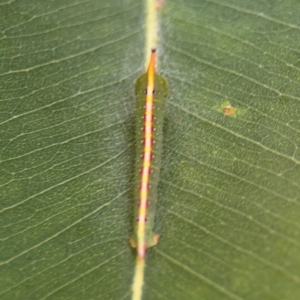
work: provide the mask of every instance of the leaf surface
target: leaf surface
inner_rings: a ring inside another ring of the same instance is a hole
[[[175,0],[166,2],[160,13],[160,36],[158,50],[158,70],[169,82],[170,90],[164,128],[164,150],[155,227],[161,238],[157,246],[148,250],[143,299],[199,299],[296,300],[300,298],[300,161],[299,30],[298,22],[300,10],[297,1],[253,1],[221,0],[217,1]],[[145,18],[143,2],[131,0],[117,1],[0,1],[0,102],[0,132],[1,236],[0,291],[1,299],[130,299],[135,255],[127,244],[132,231],[134,150],[134,81],[144,70]]]

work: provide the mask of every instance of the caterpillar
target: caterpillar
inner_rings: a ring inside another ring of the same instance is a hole
[[[135,177],[134,198],[135,202],[134,217],[134,233],[130,241],[131,246],[137,248],[137,254],[139,258],[144,259],[147,248],[157,244],[159,237],[153,231],[155,208],[157,200],[157,188],[159,180],[159,173],[161,164],[163,129],[163,121],[165,105],[168,93],[167,81],[161,76],[155,74],[156,53],[155,49],[152,49],[148,68],[147,72],[138,78],[135,85],[136,105],[136,148]]]

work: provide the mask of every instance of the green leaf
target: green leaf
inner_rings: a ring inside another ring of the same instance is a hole
[[[160,13],[160,36],[158,50],[158,71],[169,81],[170,93],[166,111],[163,160],[155,226],[161,238],[157,246],[147,251],[143,299],[199,299],[296,300],[300,298],[300,122],[300,76],[299,55],[300,33],[298,1],[176,0],[166,2]],[[0,133],[1,236],[0,298],[5,300],[20,299],[130,299],[136,254],[127,244],[132,233],[134,144],[134,82],[143,71],[145,52],[145,3],[136,0],[86,1],[0,0]]]

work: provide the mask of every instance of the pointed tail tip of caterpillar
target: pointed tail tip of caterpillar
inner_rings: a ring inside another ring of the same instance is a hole
[[[137,252],[138,252],[138,256],[140,259],[144,259],[146,254],[146,246],[145,246],[141,245],[143,246],[138,247]]]
[[[144,259],[146,255],[147,248],[150,247],[154,246],[158,243],[160,236],[156,234],[155,234],[153,238],[153,239],[152,243],[151,243],[147,245],[148,244],[143,244],[139,246],[138,244],[137,249],[138,258],[140,259]]]
[[[132,248],[137,248],[137,254],[139,259],[144,259],[146,254],[146,249],[147,249],[146,245],[138,246],[134,239],[135,238],[131,238],[130,240],[129,238],[129,243]]]

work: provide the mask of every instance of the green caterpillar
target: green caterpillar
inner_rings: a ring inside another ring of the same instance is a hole
[[[152,50],[150,61],[147,73],[140,76],[137,80],[135,86],[135,93],[137,102],[136,107],[136,153],[135,176],[134,198],[135,200],[134,223],[134,234],[130,241],[132,247],[136,247],[139,258],[143,259],[146,253],[146,249],[157,244],[159,237],[153,233],[155,206],[157,199],[157,188],[159,180],[159,174],[161,163],[163,131],[163,121],[165,105],[168,93],[168,88],[166,80],[162,77],[155,74],[155,69],[156,51]]]

